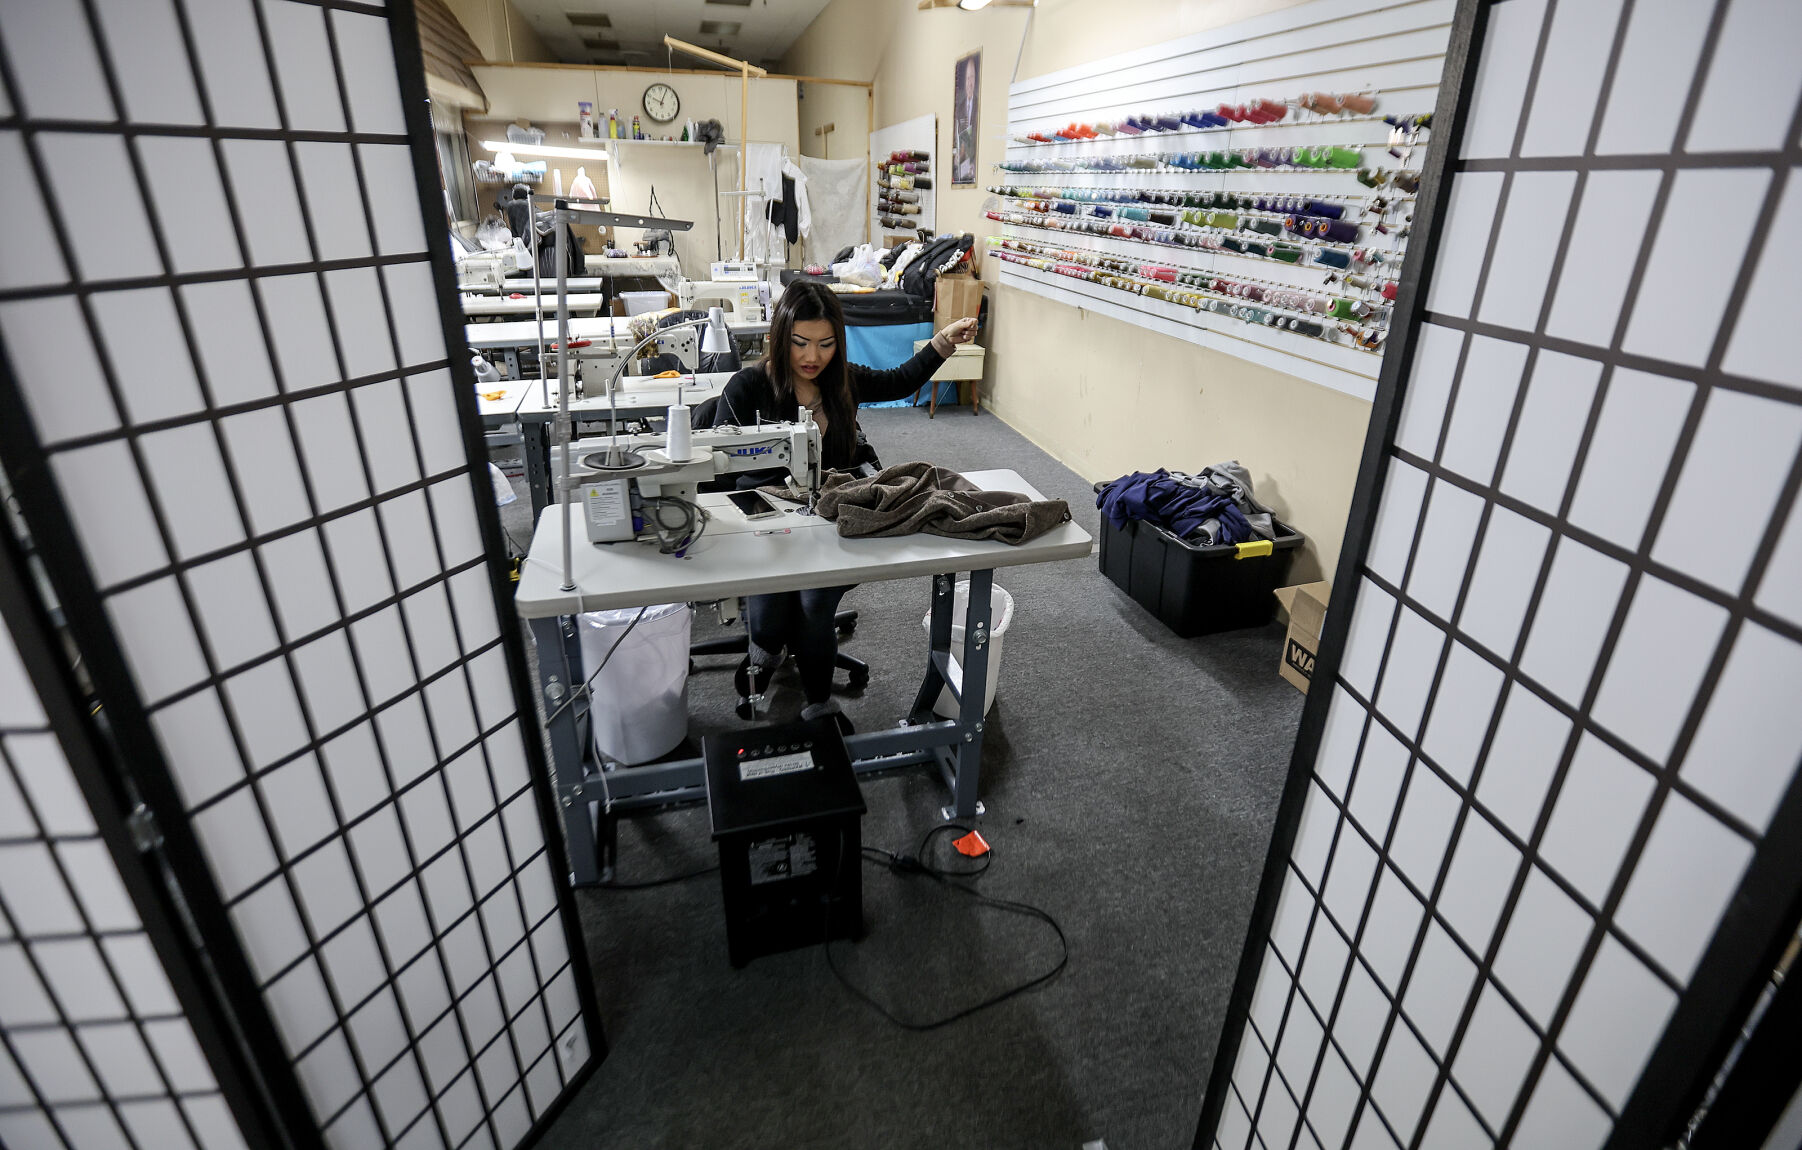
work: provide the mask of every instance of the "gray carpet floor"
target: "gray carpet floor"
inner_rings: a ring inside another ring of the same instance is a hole
[[[982,758],[983,831],[995,852],[978,890],[1044,908],[1069,936],[1069,967],[1052,983],[938,1031],[914,1033],[896,1027],[845,992],[818,946],[729,967],[717,875],[643,891],[584,891],[577,894],[610,1054],[548,1131],[541,1146],[597,1148],[1068,1148],[1103,1139],[1109,1150],[1175,1150],[1191,1143],[1303,701],[1277,674],[1280,626],[1181,640],[1101,576],[1093,559],[999,570],[997,580],[1016,600]],[[897,1015],[917,1022],[944,1016],[1050,968],[1059,949],[1047,926],[975,905],[927,881],[864,866],[865,940],[833,944],[838,969]],[[1048,496],[1067,499],[1077,521],[1093,533],[1098,518],[1090,485],[992,416],[954,407],[929,420],[924,410],[866,410],[861,421],[886,463],[923,458],[958,469],[1012,468]],[[863,584],[846,597],[861,622],[843,649],[871,663],[872,683],[842,704],[861,731],[888,726],[909,707],[923,671],[928,580]],[[704,806],[624,821],[619,834],[622,883],[685,873],[714,861]],[[865,780],[864,843],[911,853],[947,798],[923,771]],[[731,658],[709,658],[691,678],[691,755],[703,734],[734,727]],[[787,669],[777,677],[771,717],[787,720],[802,706],[798,683]],[[504,510],[509,531],[523,542],[530,527],[518,503]],[[695,638],[716,633],[711,617],[697,616]]]

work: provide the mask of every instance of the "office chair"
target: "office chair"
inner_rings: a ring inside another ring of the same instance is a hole
[[[705,655],[746,655],[749,648],[749,633],[741,629],[737,634],[694,642],[690,646],[691,672],[694,668],[693,658]],[[862,690],[868,683],[871,672],[867,663],[839,650],[835,658],[835,666],[848,672],[848,685],[853,690]],[[696,428],[710,428],[714,426],[719,399],[714,396],[697,405],[691,416],[691,425]],[[835,627],[839,640],[849,639],[855,632],[859,613],[854,610],[840,610],[834,617]],[[740,718],[750,719],[757,717],[750,697],[741,696],[735,709]],[[701,491],[728,491],[734,489],[733,481],[722,479],[700,485]]]

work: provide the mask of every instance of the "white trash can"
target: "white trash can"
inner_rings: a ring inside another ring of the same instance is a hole
[[[1011,624],[1014,611],[1014,599],[1004,588],[992,585],[987,671],[984,715],[993,707],[1000,668],[1004,637]],[[961,691],[962,675],[960,659],[965,638],[964,618],[967,610],[970,585],[968,580],[959,580],[955,586],[951,643],[950,675],[952,681]],[[934,705],[934,712],[942,717],[956,718],[960,706],[949,690],[944,690]],[[932,616],[930,610],[923,618],[922,624],[930,640]]]
[[[686,737],[688,726],[688,676],[692,610],[686,603],[649,606],[635,627],[630,627],[639,614],[638,608],[584,613],[577,617],[584,678],[593,673],[617,642],[618,646],[592,683],[589,712],[595,750],[605,758],[629,765],[651,761],[673,750]]]

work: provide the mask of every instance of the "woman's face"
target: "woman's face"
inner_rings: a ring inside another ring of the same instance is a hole
[[[796,322],[793,326],[788,357],[792,374],[811,382],[816,380],[824,369],[830,364],[838,349],[834,326],[829,320],[819,319]]]

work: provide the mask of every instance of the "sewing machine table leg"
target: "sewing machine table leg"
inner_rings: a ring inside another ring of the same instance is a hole
[[[550,762],[563,819],[572,871],[570,880],[576,885],[594,884],[599,878],[595,830],[589,804],[600,797],[586,785],[584,758],[576,727],[577,706],[569,706],[547,724],[551,755]],[[529,619],[537,654],[542,713],[549,716],[564,704],[573,685],[579,684],[579,641],[573,632],[565,633],[562,617]]]
[[[954,598],[954,577],[950,575],[933,576],[928,660],[926,673],[909,714],[910,718],[929,721],[933,718],[931,710],[945,684],[942,676],[932,656],[933,652],[949,652]]]
[[[522,420],[521,427],[522,440],[521,451],[524,461],[534,523],[548,504],[552,501],[553,484],[550,455],[551,420],[534,418]]]
[[[970,572],[970,594],[964,623],[965,639],[960,659],[962,678],[959,718],[963,734],[954,749],[953,801],[947,816],[966,820],[983,812],[978,798],[990,640],[992,570],[979,570]]]

